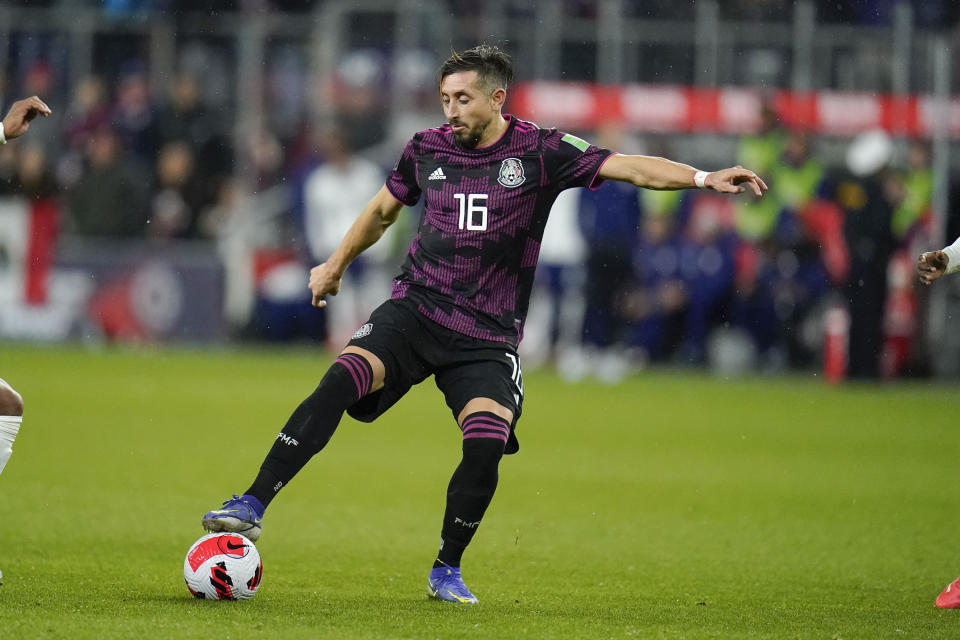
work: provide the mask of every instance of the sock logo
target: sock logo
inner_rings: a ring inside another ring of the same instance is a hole
[[[282,432],[280,432],[277,437],[277,439],[282,441],[285,444],[289,446],[298,446],[299,444],[298,440],[289,436]]]
[[[474,529],[478,527],[481,521],[471,522],[467,522],[458,517],[455,517],[454,524],[458,524],[465,527],[470,529]]]

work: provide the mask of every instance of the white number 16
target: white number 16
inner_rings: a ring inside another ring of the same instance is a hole
[[[459,201],[459,229],[483,231],[487,230],[487,215],[488,211],[485,204],[488,194],[471,194],[455,193],[453,197]],[[480,214],[480,220],[476,223],[475,214]],[[477,202],[482,200],[483,204]]]

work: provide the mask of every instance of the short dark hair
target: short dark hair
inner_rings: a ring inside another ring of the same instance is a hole
[[[512,60],[508,54],[494,45],[487,45],[483,44],[462,52],[453,51],[451,55],[441,66],[438,73],[438,86],[442,83],[443,79],[451,74],[470,71],[476,71],[478,75],[477,85],[489,94],[498,88],[506,89],[513,80],[514,74]]]

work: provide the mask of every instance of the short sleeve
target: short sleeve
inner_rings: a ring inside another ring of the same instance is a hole
[[[601,165],[615,152],[595,146],[573,135],[551,129],[546,132],[543,142],[544,161],[549,181],[558,191],[575,187],[585,187],[595,190],[603,181],[598,175]]]
[[[415,140],[411,140],[407,145],[397,164],[388,177],[385,186],[396,199],[407,206],[413,206],[420,199],[421,191],[417,178],[417,172],[415,152]]]

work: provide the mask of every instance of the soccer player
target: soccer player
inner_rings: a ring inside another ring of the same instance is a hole
[[[0,474],[12,454],[12,445],[17,434],[22,420],[23,404],[21,395],[2,379],[0,379]],[[14,102],[7,114],[0,123],[0,143],[5,144],[7,140],[22,136],[29,128],[31,121],[38,115],[49,116],[52,110],[36,96]]]
[[[389,300],[373,311],[326,373],[316,390],[296,409],[276,439],[250,488],[201,518],[207,531],[233,531],[257,540],[264,511],[274,497],[329,440],[345,411],[360,421],[372,421],[384,413],[413,386],[432,374],[462,432],[462,457],[450,480],[441,531],[441,545],[427,582],[431,597],[464,605],[478,602],[460,577],[461,558],[495,493],[500,456],[517,452],[516,425],[522,411],[523,381],[516,349],[521,338],[542,235],[552,203],[560,191],[573,187],[595,188],[607,178],[653,189],[709,188],[728,194],[750,189],[759,197],[767,187],[757,175],[741,166],[708,173],[661,158],[621,155],[553,129],[544,129],[502,111],[513,74],[511,58],[496,47],[482,45],[447,58],[439,70],[439,96],[447,124],[415,134],[384,185],[363,210],[333,254],[310,272],[309,286],[314,307],[325,307],[327,295],[336,295],[348,264],[381,237],[403,209],[425,198],[425,211]]]
[[[923,253],[918,257],[917,268],[920,280],[924,285],[929,285],[942,276],[960,271],[960,238],[957,238],[953,243],[943,249]],[[960,577],[952,582],[940,593],[935,602],[937,608],[960,608]]]
[[[951,245],[943,249],[923,253],[918,257],[917,268],[920,280],[923,284],[928,285],[942,276],[960,271],[960,238],[957,238]]]
[[[12,454],[12,445],[18,433],[22,421],[23,403],[21,395],[2,379],[0,379],[0,474]],[[13,103],[9,111],[0,123],[0,144],[4,144],[9,140],[23,135],[29,128],[31,122],[37,115],[48,116],[51,112],[50,108],[35,95]],[[0,571],[0,584],[2,584],[2,571]]]

